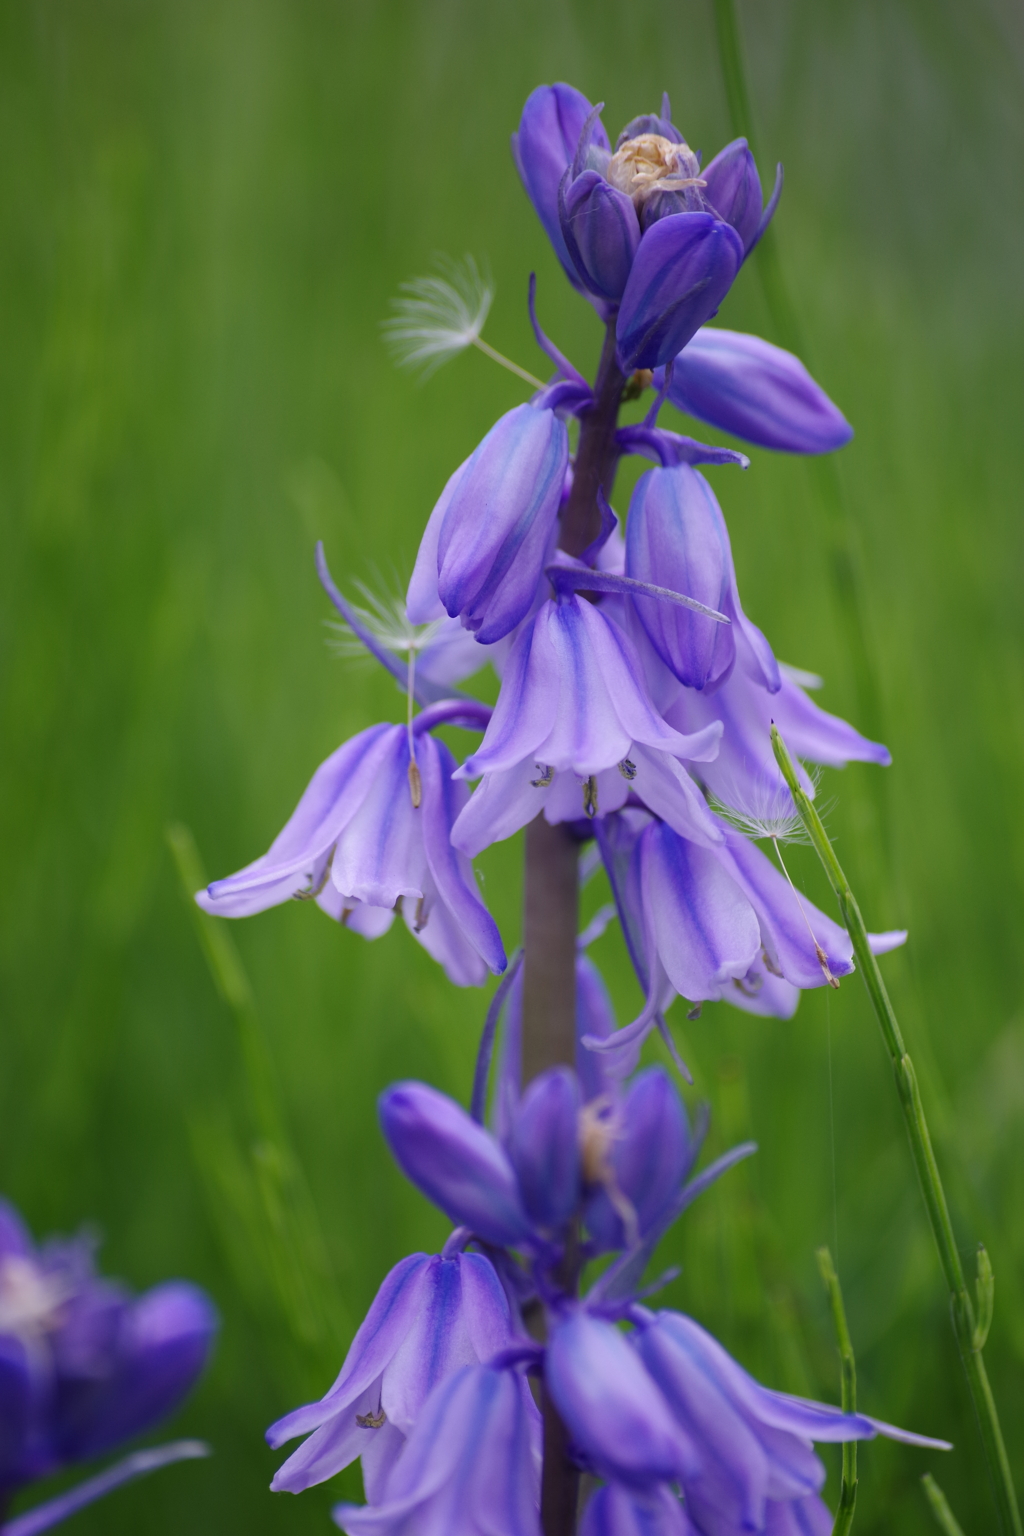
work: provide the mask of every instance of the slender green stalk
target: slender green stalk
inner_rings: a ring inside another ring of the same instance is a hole
[[[844,1413],[856,1412],[856,1374],[855,1359],[847,1322],[839,1279],[828,1246],[822,1246],[816,1253],[819,1270],[830,1304],[841,1367],[841,1403]],[[833,1527],[833,1536],[847,1536],[853,1524],[857,1494],[857,1441],[844,1442],[842,1449],[842,1470],[840,1499]]]
[[[943,1492],[931,1474],[926,1472],[921,1479],[924,1491],[937,1524],[946,1536],[964,1536],[962,1529],[952,1512]]]
[[[861,912],[815,807],[800,784],[794,763],[775,724],[770,731],[774,754],[791,792],[793,801],[832,886],[889,1053],[912,1153],[943,1272],[949,1291],[952,1324],[974,1406],[989,1467],[1001,1527],[1007,1536],[1024,1536],[1005,1445],[982,1354],[992,1310],[993,1286],[991,1267],[984,1249],[979,1250],[978,1275],[979,1318],[977,1322],[950,1220],[944,1189],[932,1145],[917,1079],[876,960],[872,953]]]

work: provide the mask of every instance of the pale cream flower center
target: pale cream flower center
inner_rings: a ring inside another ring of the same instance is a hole
[[[659,191],[680,191],[689,186],[704,186],[704,182],[695,172],[699,169],[694,154],[685,143],[677,144],[658,134],[642,134],[626,142],[610,159],[605,173],[609,183],[630,197],[639,211],[650,196]]]

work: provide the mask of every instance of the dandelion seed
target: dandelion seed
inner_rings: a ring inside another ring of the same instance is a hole
[[[447,257],[438,258],[438,273],[410,279],[399,286],[402,296],[391,302],[396,314],[382,323],[385,341],[399,366],[421,370],[421,378],[426,378],[446,361],[472,346],[538,389],[544,383],[491,347],[481,336],[495,293],[489,278],[481,273],[474,258],[468,254],[459,262]]]
[[[736,797],[741,804],[730,804],[712,793],[708,796],[710,807],[719,817],[744,835],[753,839],[768,839],[774,843],[809,845],[809,836],[786,787],[761,776],[746,786]],[[819,768],[811,768],[808,773],[815,792],[822,776]],[[825,814],[831,803],[818,807],[820,814]]]

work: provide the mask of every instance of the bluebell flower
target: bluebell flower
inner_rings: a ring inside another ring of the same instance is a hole
[[[797,1398],[762,1387],[694,1320],[671,1310],[654,1315],[634,1307],[636,1349],[652,1381],[695,1447],[695,1464],[685,1470],[680,1479],[687,1512],[703,1536],[740,1536],[744,1532],[823,1530],[826,1511],[817,1496],[825,1480],[825,1468],[811,1450],[811,1442],[839,1442],[874,1438],[878,1435],[916,1445],[949,1450],[948,1444],[904,1431],[862,1414],[845,1414],[831,1406]]]
[[[465,787],[451,779],[456,765],[446,746],[415,724],[411,732],[402,726],[374,725],[344,744],[318,768],[291,818],[265,855],[229,878],[214,882],[196,897],[202,908],[216,915],[243,917],[293,898],[311,899],[338,921],[372,938],[387,930],[399,904],[409,929],[457,985],[481,985],[489,969],[499,973],[507,963],[497,928],[479,897],[470,864],[450,843],[451,828],[469,795]],[[410,753],[410,736],[414,742],[415,764]]]
[[[544,1356],[544,1381],[572,1440],[574,1453],[593,1474],[621,1483],[643,1486],[659,1482],[674,1482],[698,1472],[699,1463],[693,1441],[679,1423],[631,1343],[618,1328],[577,1308],[552,1328]]]
[[[854,952],[847,932],[795,890],[778,868],[750,840],[722,822],[722,841],[706,846],[697,845],[636,808],[607,819],[598,832],[602,851],[637,974],[646,995],[645,1007],[635,1021],[603,1039],[590,1041],[591,1048],[619,1056],[622,1071],[632,1071],[641,1043],[678,995],[693,1004],[724,999],[750,1011],[791,1016],[800,991],[852,973]],[[874,952],[882,953],[905,941],[905,932],[871,935]]]
[[[568,468],[568,439],[565,424],[550,410],[526,403],[505,414],[449,480],[427,523],[408,592],[407,613],[413,623],[428,622],[444,614],[458,618],[482,645],[504,638],[526,615],[533,605],[545,562],[550,556]]]
[[[572,819],[622,805],[630,790],[695,836],[715,836],[701,798],[676,760],[706,760],[718,750],[719,726],[686,737],[667,726],[648,695],[642,661],[628,635],[596,605],[571,594],[545,602],[521,630],[506,661],[499,699],[479,749],[457,770],[458,779],[486,776],[453,832],[457,847],[475,851],[523,826],[543,808],[549,821]]]
[[[706,326],[700,329],[674,359],[667,395],[675,407],[713,426],[761,447],[797,454],[819,454],[834,451],[850,441],[853,429],[796,356],[755,336]],[[655,375],[655,387],[663,387],[664,379],[660,373]]]
[[[408,1440],[380,1490],[378,1498],[366,1506],[338,1505],[332,1513],[337,1524],[350,1536],[410,1536],[411,1531],[435,1534],[460,1532],[468,1536],[539,1536],[540,1416],[524,1379],[515,1372],[469,1365],[439,1384],[428,1398]]]
[[[416,1254],[401,1261],[386,1278],[353,1341],[337,1380],[323,1399],[290,1412],[267,1430],[267,1440],[274,1449],[299,1435],[309,1436],[276,1473],[271,1488],[296,1493],[330,1478],[360,1456],[367,1498],[373,1503],[380,1502],[386,1481],[433,1388],[467,1366],[486,1360],[510,1341],[511,1318],[505,1294],[490,1261],[480,1254],[457,1253],[449,1258]]]
[[[209,1356],[217,1326],[216,1313],[205,1293],[187,1282],[166,1282],[137,1297],[95,1274],[92,1243],[85,1238],[50,1242],[37,1248],[13,1206],[0,1199],[0,1515],[17,1490],[68,1465],[103,1454],[168,1417],[195,1384]]]
[[[639,595],[629,599],[661,661],[686,688],[711,692],[728,678],[734,667],[740,637],[757,658],[766,687],[778,687],[778,670],[766,640],[742,611],[726,525],[715,495],[704,475],[686,463],[649,470],[638,481],[631,499],[626,532],[626,574],[631,578],[688,594],[728,616],[732,622],[725,626],[701,613]]]

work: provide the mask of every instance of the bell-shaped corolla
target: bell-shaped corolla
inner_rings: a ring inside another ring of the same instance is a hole
[[[702,327],[674,360],[667,397],[679,410],[757,446],[788,453],[814,455],[831,452],[845,445],[853,435],[852,427],[796,356],[755,336],[712,327]]]
[[[764,207],[761,184],[754,159],[744,138],[739,138],[723,148],[702,172],[704,201],[718,216],[726,221],[735,229],[743,244],[744,256],[749,255],[767,227],[775,211],[782,188],[781,165],[778,170],[775,186],[768,205]]]
[[[631,498],[626,535],[626,574],[631,578],[685,593],[715,610],[729,611],[731,564],[722,537],[723,522],[707,480],[690,466],[681,464],[671,468],[654,468],[641,476]],[[680,682],[693,689],[713,688],[731,672],[735,656],[734,624],[724,625],[696,611],[639,595],[631,600],[656,653]]]
[[[375,1498],[367,1506],[339,1505],[332,1510],[334,1521],[350,1536],[410,1536],[414,1533],[493,1533],[499,1536],[540,1536],[539,1505],[540,1417],[525,1380],[514,1372],[469,1365],[437,1386],[428,1398],[406,1444]]]
[[[567,1066],[543,1072],[529,1084],[516,1109],[508,1145],[524,1208],[534,1225],[544,1229],[559,1229],[574,1215],[580,1201],[580,1171],[578,1119],[581,1095],[575,1073]]]
[[[742,240],[730,224],[706,212],[683,212],[660,219],[646,230],[637,249],[618,313],[616,333],[620,363],[625,371],[644,368],[655,369],[677,355],[701,326],[715,314],[737,274],[744,255]]]
[[[544,1359],[544,1380],[572,1442],[574,1453],[595,1475],[638,1487],[660,1481],[675,1481],[698,1468],[691,1439],[679,1425],[634,1348],[616,1326],[578,1309],[552,1326]]]
[[[386,1277],[352,1343],[336,1382],[322,1399],[295,1410],[270,1427],[266,1438],[274,1449],[302,1434],[308,1437],[279,1469],[270,1487],[296,1494],[331,1477],[360,1456],[367,1497],[377,1503],[386,1479],[433,1388],[463,1368],[487,1359],[511,1340],[511,1320],[505,1292],[490,1261],[480,1254],[460,1253],[448,1258],[416,1254],[401,1261]]]
[[[641,236],[640,224],[632,199],[622,191],[611,185],[599,171],[588,168],[562,186],[559,198],[559,210],[563,239],[583,286],[597,298],[614,303],[620,301],[625,291]]]
[[[429,622],[443,615],[456,616],[481,644],[491,644],[506,635],[526,616],[535,600],[545,561],[550,552],[569,461],[567,428],[553,411],[526,403],[503,415],[469,458],[450,479],[429,518],[407,594],[407,615],[413,624]]]
[[[482,985],[488,969],[499,973],[507,963],[497,928],[480,899],[469,860],[451,846],[450,831],[469,794],[451,778],[456,765],[447,747],[425,732],[413,738],[420,795],[417,805],[410,788],[410,747],[407,727],[380,725],[367,729],[343,745],[318,768],[291,818],[265,855],[234,875],[213,883],[195,898],[207,912],[230,917],[246,916],[293,898],[314,900],[335,919],[372,938],[387,930],[399,902],[410,929],[456,985]]]
[[[559,188],[566,170],[575,156],[582,131],[592,112],[592,105],[577,89],[562,83],[549,86],[540,86],[531,93],[524,107],[518,131],[512,137],[512,153],[526,192],[570,280],[578,287],[579,278],[563,237],[559,216]],[[590,143],[607,153],[611,147],[600,120],[592,124]]]
[[[592,1185],[586,1209],[586,1229],[599,1250],[621,1248],[652,1230],[675,1200],[699,1153],[699,1142],[692,1137],[684,1105],[665,1069],[651,1066],[637,1074],[610,1113],[605,1127],[594,1125],[593,1132],[597,1137],[605,1130],[608,1148],[596,1161],[605,1163],[604,1176]],[[635,1230],[626,1233],[626,1220],[630,1215]]]
[[[579,1528],[579,1536],[702,1536],[691,1520],[677,1494],[664,1484],[656,1484],[644,1489],[609,1483],[597,1489],[586,1504]],[[772,1536],[781,1536],[771,1527]]]
[[[738,1536],[743,1531],[818,1530],[817,1506],[802,1502],[815,1499],[824,1481],[825,1468],[811,1450],[811,1442],[840,1442],[873,1438],[877,1435],[947,1450],[947,1444],[901,1431],[860,1414],[845,1414],[831,1406],[798,1399],[764,1388],[736,1363],[715,1339],[690,1318],[675,1312],[662,1312],[637,1330],[636,1347],[643,1363],[695,1448],[695,1464],[680,1477],[688,1512],[705,1536]],[[811,1523],[787,1522],[787,1511],[769,1509],[771,1504],[798,1504]]]
[[[711,738],[688,739],[666,726],[647,695],[642,664],[629,637],[595,605],[572,594],[546,601],[517,638],[506,662],[499,699],[480,745],[457,772],[462,779],[513,768],[525,761],[540,763],[553,772],[569,769],[582,780],[625,762],[634,743],[684,759],[714,748]]]
[[[381,1127],[394,1157],[407,1177],[456,1224],[465,1226],[485,1241],[498,1246],[514,1246],[528,1238],[531,1229],[512,1163],[502,1145],[455,1102],[429,1085],[410,1081],[392,1085],[379,1098]]]

